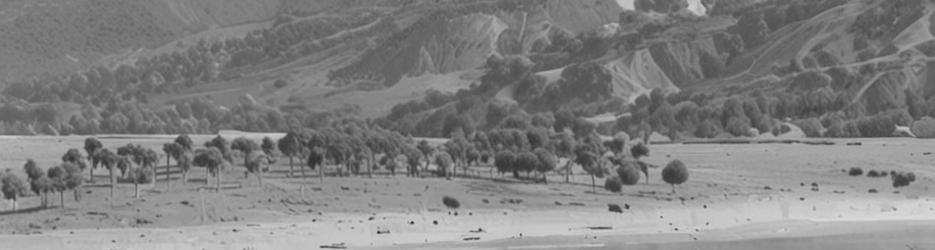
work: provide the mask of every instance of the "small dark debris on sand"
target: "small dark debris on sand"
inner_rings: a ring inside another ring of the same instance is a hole
[[[469,233],[483,233],[486,231],[482,228],[477,228],[479,229],[475,229],[469,230]]]
[[[850,142],[845,144],[848,146],[862,146],[862,142]]]
[[[471,236],[467,237],[465,237],[464,236],[463,241],[471,241],[480,240],[480,237],[478,236]]]
[[[879,190],[875,189],[872,188],[868,190],[868,193],[878,193],[878,191]]]

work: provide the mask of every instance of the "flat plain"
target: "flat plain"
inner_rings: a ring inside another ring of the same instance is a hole
[[[592,192],[591,178],[578,167],[568,182],[558,174],[548,175],[548,184],[513,179],[512,174],[500,175],[487,163],[458,170],[459,175],[449,180],[424,174],[420,177],[407,177],[404,169],[392,175],[386,169],[351,177],[334,177],[335,166],[325,166],[326,176],[320,180],[317,170],[306,169],[298,159],[291,178],[288,158],[279,157],[266,173],[262,187],[252,175],[245,179],[243,163],[236,159],[223,173],[223,191],[213,191],[214,181],[203,168],[194,168],[183,185],[176,170],[171,170],[171,183],[165,181],[165,158],[159,162],[156,183],[144,185],[142,198],[134,198],[133,184],[118,183],[115,199],[110,201],[107,170],[97,169],[93,182],[83,186],[81,201],[76,201],[70,191],[64,193],[64,209],[57,194],[51,195],[51,207],[42,210],[37,195],[20,199],[18,212],[11,212],[11,202],[0,202],[0,249],[39,249],[62,248],[93,249],[184,249],[198,247],[217,249],[258,249],[309,248],[342,243],[351,248],[435,249],[440,248],[492,249],[511,248],[617,248],[621,247],[675,249],[695,248],[712,249],[759,247],[779,249],[807,245],[856,249],[935,247],[935,241],[918,234],[935,230],[935,199],[932,195],[935,155],[935,141],[902,138],[831,140],[835,145],[779,144],[677,144],[653,145],[645,162],[661,166],[677,158],[687,164],[690,178],[672,194],[672,187],[662,181],[659,168],[651,168],[648,183],[644,179],[616,194],[603,189],[604,179],[597,179],[596,192]],[[84,137],[0,137],[7,149],[0,166],[23,177],[22,165],[28,157],[36,160],[43,169],[56,164],[68,148],[82,148]],[[161,152],[161,144],[172,140],[173,136],[98,136],[108,149],[134,142]],[[849,176],[847,170],[853,167],[881,172],[912,171],[919,177],[909,187],[893,188],[889,177]],[[441,202],[444,195],[460,200],[459,209],[449,209]],[[213,136],[192,136],[197,147]],[[624,207],[622,213],[608,212],[609,203]],[[877,244],[859,244],[875,237]],[[256,141],[263,135],[248,135]]]

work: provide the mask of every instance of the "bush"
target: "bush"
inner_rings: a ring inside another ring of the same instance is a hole
[[[675,192],[675,186],[684,183],[688,178],[688,172],[686,167],[684,163],[679,160],[674,160],[666,165],[666,166],[662,171],[662,177],[665,182],[671,184],[673,187],[673,192]]]
[[[605,189],[609,191],[614,193],[618,193],[622,191],[622,183],[620,177],[616,176],[612,176],[612,177],[606,179],[605,182],[605,186],[604,184]]]
[[[460,206],[460,202],[456,199],[448,196],[444,196],[442,199],[443,204],[450,209],[458,209]]]
[[[608,211],[612,212],[621,213],[623,212],[621,207],[619,205],[615,204],[608,204]]]
[[[858,176],[863,175],[863,171],[861,168],[853,167],[848,172],[849,175],[852,176]]]
[[[893,182],[892,184],[894,188],[898,188],[910,185],[911,183],[915,181],[915,174],[911,172],[905,173],[907,172],[898,172],[896,173],[892,173],[891,175],[891,179]]]
[[[622,164],[616,171],[620,179],[622,184],[627,185],[634,185],[638,183],[640,178],[640,172],[638,168],[638,162],[628,161]]]
[[[875,170],[869,170],[867,174],[867,177],[875,178],[877,177],[881,177],[880,173]]]
[[[648,147],[645,144],[641,143],[632,147],[630,151],[632,156],[637,159],[644,156],[648,156],[650,151]]]
[[[289,83],[281,79],[277,79],[273,84],[275,88],[279,89],[287,86],[288,84]]]

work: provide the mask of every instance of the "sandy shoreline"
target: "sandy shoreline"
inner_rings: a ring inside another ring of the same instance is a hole
[[[482,244],[512,239],[544,237],[590,237],[627,236],[646,239],[658,238],[663,242],[679,242],[679,240],[732,241],[779,237],[795,237],[825,235],[842,235],[873,231],[875,227],[832,227],[836,230],[805,230],[819,225],[840,225],[850,223],[869,225],[897,222],[910,222],[935,227],[935,200],[850,200],[834,202],[820,201],[814,202],[777,199],[743,202],[726,202],[707,206],[689,202],[684,205],[671,204],[662,208],[645,208],[637,207],[620,214],[593,209],[524,211],[505,210],[459,210],[459,216],[450,215],[446,212],[429,212],[370,214],[331,214],[317,219],[298,217],[288,218],[296,222],[282,221],[263,223],[224,223],[202,226],[171,228],[137,228],[87,229],[49,231],[41,235],[2,235],[0,249],[46,249],[60,247],[72,249],[185,249],[197,247],[211,249],[306,249],[334,243],[344,243],[353,248],[364,247],[382,248],[432,246],[455,246],[467,244]],[[612,227],[612,230],[590,230],[585,227]],[[463,241],[467,237],[480,237],[477,241]],[[468,232],[483,227],[484,233]],[[390,230],[390,234],[377,234],[382,230]]]

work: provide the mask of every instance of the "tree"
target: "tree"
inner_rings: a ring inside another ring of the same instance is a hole
[[[181,172],[182,176],[182,181],[183,185],[187,184],[187,175],[193,163],[193,152],[189,151],[183,151],[179,156],[177,160],[177,164]]]
[[[672,192],[676,193],[675,186],[684,183],[688,178],[688,171],[685,165],[682,161],[678,160],[674,160],[666,165],[666,166],[662,171],[662,177],[664,181],[672,186]]]
[[[66,180],[68,176],[68,174],[62,166],[56,166],[48,170],[47,176],[51,181],[53,190],[60,193],[60,200],[62,208],[64,208],[64,192],[67,188]]]
[[[604,184],[605,189],[614,193],[618,193],[621,192],[622,188],[622,183],[620,177],[616,176],[611,176],[605,180],[605,186]]]
[[[186,134],[180,134],[173,142],[177,143],[182,146],[185,150],[190,151],[193,149],[193,144],[194,144],[191,138]]]
[[[75,201],[80,201],[81,193],[81,186],[83,185],[84,179],[82,175],[81,167],[76,164],[65,162],[67,163],[63,163],[61,167],[65,170],[66,174],[64,180],[65,188],[69,189],[74,191],[74,197]]]
[[[407,176],[410,176],[414,177],[419,175],[418,168],[421,163],[420,159],[422,155],[418,150],[412,147],[406,147],[404,150],[407,166],[408,164]]]
[[[290,168],[289,172],[289,176],[293,176],[294,171],[293,168],[293,161],[294,157],[300,157],[303,147],[305,147],[306,141],[305,136],[297,132],[294,131],[287,133],[285,137],[278,140],[278,147],[281,152],[289,158],[289,164]]]
[[[639,143],[631,148],[630,152],[632,157],[636,159],[638,159],[641,157],[648,156],[650,151],[648,147],[644,144],[643,143]]]
[[[140,198],[140,190],[139,185],[142,184],[150,183],[153,177],[151,169],[147,169],[151,167],[137,167],[130,172],[130,178],[134,185],[135,192],[134,195],[135,198]]]
[[[251,153],[257,150],[260,150],[260,146],[255,142],[245,137],[238,137],[232,141],[231,145],[231,149],[239,151],[244,155],[244,164],[245,166],[250,159],[247,156]]]
[[[209,148],[196,150],[195,157],[193,161],[194,165],[199,166],[206,167],[211,175],[215,176],[216,180],[216,191],[220,193],[221,187],[221,171],[224,166],[225,161],[221,152],[218,148],[214,147],[207,147]]]
[[[547,183],[546,173],[555,169],[558,160],[555,154],[549,151],[542,148],[537,148],[534,152],[538,159],[539,164],[538,164],[536,169],[542,176],[543,183]]]
[[[45,175],[45,173],[36,163],[33,159],[28,159],[26,163],[24,165],[24,169],[27,175],[27,181],[30,182],[39,178]]]
[[[437,167],[437,175],[445,177],[449,177],[450,170],[453,166],[453,162],[452,158],[448,153],[444,152],[440,152],[435,155],[435,163]]]
[[[631,148],[631,155],[637,162],[640,171],[646,175],[646,183],[648,184],[649,179],[648,172],[648,164],[643,163],[638,159],[645,156],[649,156],[650,149],[643,143],[639,143]]]
[[[618,132],[611,141],[605,142],[605,147],[618,156],[623,153],[629,140],[629,135],[623,132]]]
[[[430,146],[426,140],[421,140],[416,147],[422,154],[422,155],[425,160],[425,164],[423,168],[424,169],[428,170],[427,169],[430,163],[430,157],[434,151],[434,149],[431,145]]]
[[[527,173],[531,172],[537,169],[538,165],[540,164],[537,155],[533,153],[528,151],[524,151],[516,155],[516,158],[514,164],[513,173],[515,178],[519,178],[518,171],[523,171]]]
[[[273,156],[275,151],[277,150],[276,147],[276,142],[275,142],[269,137],[267,136],[262,139],[261,146],[260,146],[263,152],[268,156]]]
[[[324,170],[325,151],[322,147],[314,146],[310,151],[307,159],[306,164],[310,169],[314,170],[318,169],[319,173],[320,182],[322,182],[323,184]]]
[[[174,159],[179,166],[179,159],[181,155],[185,150],[181,144],[173,142],[163,144],[163,150],[166,155],[166,165],[165,169],[166,181],[167,189],[170,189],[171,172],[170,165],[170,159]]]
[[[118,160],[118,156],[115,153],[105,148],[97,151],[94,157],[99,162],[109,171],[110,185],[110,199],[112,203],[114,196],[114,191],[116,184],[116,178],[114,172]]]
[[[515,154],[509,151],[502,151],[498,152],[494,158],[494,164],[500,174],[504,173],[509,172],[514,169],[515,159],[516,158]]]
[[[580,165],[591,176],[592,182],[592,192],[596,192],[595,177],[601,178],[605,175],[606,171],[601,165],[597,150],[590,145],[579,145],[575,150],[576,157],[575,162]]]
[[[41,203],[42,207],[48,207],[48,193],[53,192],[53,184],[52,180],[47,177],[44,172],[37,178],[30,181],[30,187],[33,192],[41,196]]]
[[[617,169],[616,172],[620,179],[622,184],[627,185],[633,185],[637,184],[640,178],[640,173],[637,169],[639,163],[632,161],[623,161]]]
[[[203,145],[207,148],[213,147],[217,149],[221,153],[222,159],[228,162],[232,162],[233,160],[231,153],[231,143],[225,138],[219,135],[208,141]]]
[[[25,184],[20,178],[15,175],[11,173],[8,173],[0,175],[0,193],[2,193],[5,199],[12,201],[12,210],[15,211],[17,210],[17,201],[19,197],[26,195],[27,189]]]
[[[97,152],[99,150],[103,148],[103,146],[101,142],[95,138],[90,137],[85,139],[84,145],[84,149],[87,155],[88,161],[92,162],[90,170],[90,177],[89,179],[92,184],[94,181],[94,174],[93,172],[95,168],[97,168],[99,163],[98,158],[93,157]]]

